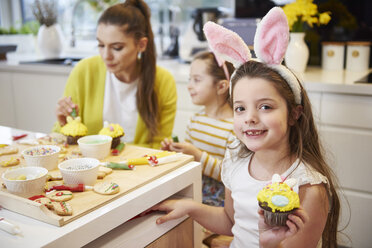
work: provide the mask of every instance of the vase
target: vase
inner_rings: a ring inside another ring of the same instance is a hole
[[[37,37],[37,41],[38,47],[40,52],[44,58],[58,58],[61,53],[63,49],[63,37],[61,28],[59,24],[54,24],[48,27],[44,25],[41,25],[39,29]]]
[[[301,73],[305,71],[308,62],[309,56],[309,49],[304,40],[305,35],[306,34],[301,32],[299,33],[290,33],[290,39],[285,56],[285,63],[288,68],[296,72],[300,72]]]

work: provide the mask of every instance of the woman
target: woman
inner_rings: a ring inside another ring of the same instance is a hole
[[[160,142],[166,137],[171,136],[175,117],[177,96],[175,81],[169,72],[157,66],[154,41],[150,20],[150,11],[146,3],[142,0],[128,0],[124,3],[115,5],[107,9],[98,20],[97,37],[100,56],[96,56],[84,59],[78,63],[70,74],[64,93],[64,97],[59,100],[56,111],[57,121],[53,131],[58,131],[60,127],[66,124],[66,117],[70,115],[74,108],[88,129],[88,134],[97,134],[102,127],[104,121],[120,124],[125,130],[124,142],[155,148],[160,148]]]

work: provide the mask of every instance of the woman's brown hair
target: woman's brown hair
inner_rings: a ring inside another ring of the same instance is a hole
[[[293,119],[292,114],[297,106],[295,102],[294,95],[287,82],[275,71],[262,63],[254,61],[248,61],[236,70],[234,76],[231,80],[232,86],[232,93],[236,83],[241,79],[246,77],[251,78],[261,78],[273,83],[274,86],[286,102],[289,115],[288,118],[292,118],[295,123],[290,129],[289,139],[290,151],[294,155],[307,166],[311,167],[326,177],[327,177],[329,185],[329,196],[330,209],[325,227],[322,236],[322,247],[337,247],[337,232],[340,210],[340,203],[338,195],[336,191],[337,185],[336,178],[332,170],[326,162],[323,149],[320,142],[311,107],[311,104],[307,94],[301,84],[302,111],[300,116],[297,121]],[[245,145],[241,143],[239,153],[241,157],[253,153],[247,149]]]
[[[133,35],[134,39],[138,41],[140,38],[147,37],[148,41],[146,49],[142,54],[139,60],[139,79],[136,97],[136,102],[139,113],[150,133],[149,141],[150,143],[157,132],[158,120],[157,115],[159,110],[156,92],[154,90],[156,67],[156,55],[154,41],[154,37],[150,21],[150,10],[147,4],[142,0],[128,0],[123,3],[114,5],[105,10],[99,19],[98,24],[102,23],[112,25],[116,25],[122,28],[125,33],[129,35]]]

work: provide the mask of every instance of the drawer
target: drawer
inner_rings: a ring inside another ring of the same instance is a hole
[[[335,94],[323,94],[322,98],[321,107],[321,123],[340,126],[353,127],[365,128],[372,129],[372,97],[364,96],[349,95]]]
[[[340,194],[341,206],[340,221],[339,226],[339,230],[343,230],[341,234],[338,235],[341,242],[338,242],[342,245],[347,247],[366,248],[370,248],[372,243],[372,237],[371,233],[372,227],[372,195],[345,190],[341,196]],[[345,199],[346,196],[347,202]]]
[[[344,128],[322,126],[320,130],[321,139],[326,150],[326,154],[330,165],[334,165],[334,170],[342,187],[355,190],[372,193],[372,182],[371,178],[372,172],[372,131],[363,131]]]

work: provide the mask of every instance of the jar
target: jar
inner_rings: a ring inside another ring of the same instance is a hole
[[[345,42],[322,42],[322,68],[325,70],[343,70],[344,66],[344,56]]]
[[[347,58],[346,69],[352,71],[363,71],[368,70],[369,66],[370,46],[371,43],[367,41],[351,41],[346,43],[347,45]]]

